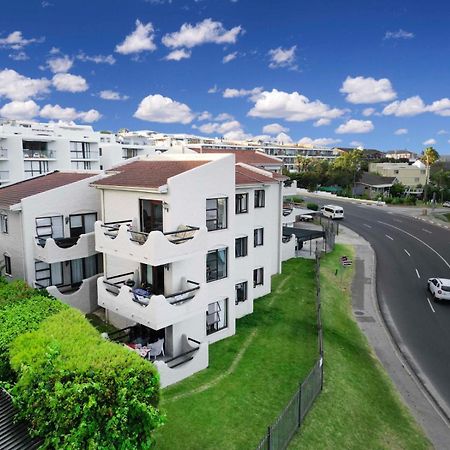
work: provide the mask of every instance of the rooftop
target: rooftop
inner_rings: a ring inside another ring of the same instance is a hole
[[[227,153],[234,154],[236,163],[243,163],[255,166],[275,165],[282,166],[282,161],[277,158],[255,150],[218,149],[200,148],[202,149],[192,149],[199,153]]]
[[[393,184],[396,179],[396,177],[384,177],[377,174],[367,172],[363,172],[362,176],[359,182],[359,183],[371,186],[388,185]]]
[[[236,185],[242,185],[266,183],[274,183],[278,182],[278,178],[268,176],[247,168],[243,167],[239,165],[235,165],[235,181]]]

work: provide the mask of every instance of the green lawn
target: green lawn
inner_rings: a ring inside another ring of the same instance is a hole
[[[322,317],[324,330],[325,370],[324,390],[315,403],[300,431],[291,443],[289,449],[426,449],[432,447],[405,407],[383,369],[369,347],[364,336],[353,319],[350,306],[350,285],[353,271],[347,271],[341,285],[340,276],[334,277],[340,255],[353,253],[349,247],[337,246],[335,252],[323,258],[321,270],[322,290]]]
[[[210,346],[210,364],[209,368],[163,391],[161,407],[167,416],[167,422],[156,435],[157,449],[254,449],[265,434],[268,425],[274,421],[292,395],[299,383],[309,372],[317,356],[317,337],[315,307],[314,262],[304,260],[291,260],[283,264],[283,274],[273,277],[272,294],[255,301],[254,314],[238,320],[236,335]]]

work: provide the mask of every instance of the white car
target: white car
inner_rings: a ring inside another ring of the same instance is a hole
[[[443,203],[443,207],[449,207],[450,209],[450,201],[447,201]]]
[[[334,205],[326,205],[321,208],[322,215],[325,217],[332,219],[343,219],[344,217],[344,211],[342,207]]]
[[[309,214],[303,214],[299,216],[299,220],[302,221],[308,222],[309,221],[313,221],[313,216]]]
[[[450,300],[450,279],[436,278],[429,278],[428,281],[428,288],[435,300]]]

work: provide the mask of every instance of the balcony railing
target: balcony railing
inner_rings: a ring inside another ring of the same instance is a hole
[[[74,161],[79,161],[77,160],[84,161],[97,161],[99,158],[99,153],[94,151],[92,151],[87,153],[77,152],[71,152],[71,160]]]
[[[8,159],[8,150],[6,149],[0,148],[0,159]]]
[[[37,150],[23,149],[23,155],[25,159],[54,159],[54,152],[51,150]]]

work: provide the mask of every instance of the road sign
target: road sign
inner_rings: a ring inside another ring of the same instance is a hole
[[[346,260],[341,262],[344,267],[349,266],[353,265],[352,264],[352,260]]]

